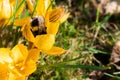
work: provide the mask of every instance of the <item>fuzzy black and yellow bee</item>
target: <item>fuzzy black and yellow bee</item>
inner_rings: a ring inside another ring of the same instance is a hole
[[[34,36],[42,34],[46,34],[45,20],[44,20],[43,16],[36,16],[32,18],[31,19],[31,25],[32,29],[31,30]]]

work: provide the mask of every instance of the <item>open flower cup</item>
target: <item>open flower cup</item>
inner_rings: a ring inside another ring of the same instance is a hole
[[[7,48],[0,48],[0,68],[1,66],[0,71],[0,80],[25,80],[27,76],[28,76],[36,70],[36,63],[39,57],[40,50],[36,49],[32,49],[28,50],[27,49],[24,45],[20,44],[17,45],[11,50]]]
[[[68,18],[69,14],[70,13],[66,13],[64,8],[60,8],[52,9],[51,3],[50,0],[38,0],[37,5],[36,3],[36,8],[32,7],[34,6],[31,0],[27,0],[27,4],[30,11],[32,14],[34,11],[34,14],[32,18],[30,17],[19,19],[15,20],[14,25],[21,26],[22,26],[22,32],[24,36],[27,40],[33,44],[32,47],[40,49],[41,51],[51,55],[59,55],[63,53],[65,53],[66,50],[63,49],[59,47],[53,46],[55,42],[55,38],[56,34],[58,31],[59,25],[60,23],[65,21]],[[41,31],[39,32],[38,30],[37,34],[33,32],[36,32],[39,28],[40,27],[44,27],[44,31],[43,32]],[[37,19],[37,21],[34,25],[33,19],[34,20]]]

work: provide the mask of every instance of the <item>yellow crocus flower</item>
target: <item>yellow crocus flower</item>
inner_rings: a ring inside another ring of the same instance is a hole
[[[20,44],[17,45],[11,50],[7,48],[0,48],[0,68],[1,66],[0,71],[0,80],[26,80],[27,75],[28,76],[36,70],[36,63],[38,59],[40,51],[41,50],[36,49],[32,49],[28,51],[26,47],[24,45]]]
[[[21,26],[22,26],[22,32],[26,39],[34,44],[34,46],[41,50],[42,51],[48,54],[53,55],[59,55],[65,52],[67,50],[61,49],[63,48],[55,47],[53,46],[55,42],[55,36],[58,31],[59,25],[61,22],[65,21],[68,17],[69,13],[65,13],[65,9],[64,8],[60,8],[52,9],[52,6],[50,6],[51,4],[50,0],[38,0],[38,1],[35,11],[33,18],[32,20],[30,17],[26,18],[22,18],[22,19],[15,20],[14,25]],[[28,7],[31,12],[31,14],[34,10],[34,8],[31,0],[26,0],[28,5]]]
[[[3,25],[9,24],[10,20],[10,19],[13,15],[14,11],[13,11],[16,5],[16,0],[0,0],[0,26],[5,26]],[[18,10],[15,15],[16,17],[23,11],[24,5],[23,3],[20,8]],[[19,4],[20,6],[20,4],[22,1],[23,0],[19,0],[18,6]]]

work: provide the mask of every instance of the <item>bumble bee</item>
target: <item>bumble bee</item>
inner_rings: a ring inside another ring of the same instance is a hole
[[[36,16],[32,18],[31,19],[31,25],[32,29],[31,30],[34,36],[42,34],[46,34],[46,30],[45,23],[43,16]]]

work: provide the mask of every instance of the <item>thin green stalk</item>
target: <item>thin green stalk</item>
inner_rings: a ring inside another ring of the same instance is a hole
[[[15,16],[15,15],[21,6],[23,3],[24,5],[25,0],[22,0],[22,1],[19,6],[17,6],[18,4],[18,0],[16,1],[15,12],[13,14],[12,18],[11,16],[12,22],[14,22]],[[18,39],[18,32],[16,31],[16,34],[14,36],[13,43],[12,47],[14,47],[14,44],[15,46]],[[19,29],[15,29],[17,30]]]
[[[12,19],[12,23],[13,21],[14,23],[15,15],[21,6],[23,3],[24,5],[25,0],[22,0],[22,1],[18,7],[18,0],[16,0],[15,11],[13,14],[13,16],[9,19]]]
[[[20,36],[20,32],[18,32],[19,27],[18,29],[17,27],[14,35],[13,40],[12,48],[16,45]]]
[[[50,4],[47,9],[48,12],[49,8],[54,4],[52,3],[56,1],[52,0]]]
[[[96,39],[101,27],[99,24],[101,24],[99,22],[100,10],[100,6],[98,6],[96,14],[96,21],[95,21],[97,26],[96,27],[96,31],[92,42],[91,47],[94,43],[94,42]]]
[[[106,73],[103,73],[106,75],[110,77],[115,78],[115,79],[120,80],[120,77],[116,76]]]
[[[63,62],[65,63],[58,63],[46,65],[40,65],[38,66],[38,70],[40,70],[40,71],[45,69],[56,68],[76,68],[87,69],[100,70],[105,70],[110,68],[108,67],[98,66],[84,65],[80,65],[82,64],[74,65],[70,64]]]
[[[36,10],[36,6],[37,8],[38,2],[40,0],[36,0],[36,4],[33,11],[31,15],[32,18]]]
[[[100,22],[99,21],[100,11],[100,6],[98,6],[96,14],[96,23]]]
[[[96,39],[100,30],[101,26],[99,25],[100,26],[95,26],[97,27],[96,30],[93,40],[91,46],[95,43],[94,42]],[[97,21],[97,23],[98,23],[98,22]]]
[[[42,70],[52,68],[80,68],[84,69],[82,68],[89,69],[94,69],[105,70],[110,68],[108,67],[98,66],[84,65],[80,64],[74,65],[70,64],[71,61],[74,61],[80,59],[82,57],[78,57],[73,59],[72,59],[68,61],[61,62],[53,64],[39,65],[38,66],[38,70]]]

